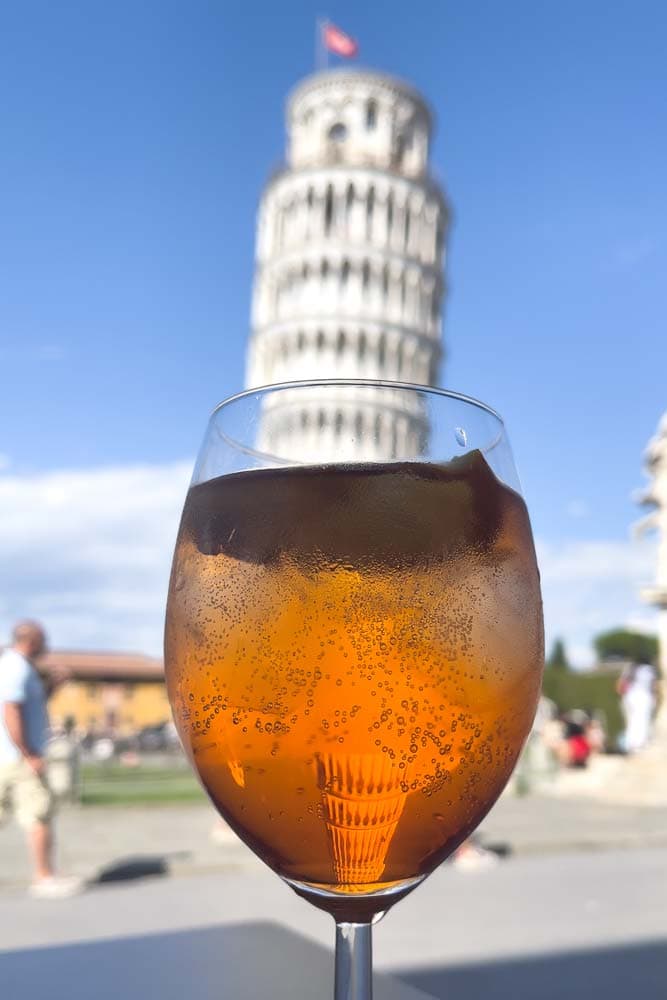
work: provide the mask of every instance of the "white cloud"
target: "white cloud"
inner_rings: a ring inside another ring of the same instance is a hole
[[[640,622],[644,631],[655,629],[655,619],[650,609],[639,598],[639,589],[653,578],[655,570],[656,546],[651,540],[574,541],[557,544],[541,540],[537,544],[544,601],[547,645],[557,636],[565,638],[570,658],[578,666],[590,665],[594,656],[590,641],[595,634],[617,626],[637,627]]]
[[[649,610],[645,604],[643,610],[630,615],[625,623],[626,627],[631,630],[636,632],[650,634],[655,634],[657,630],[656,610]]]
[[[0,638],[6,637],[14,620],[21,617],[36,617],[46,624],[53,646],[134,650],[160,654],[165,599],[171,557],[180,514],[191,470],[189,461],[159,466],[112,467],[29,476],[6,476],[0,479],[0,548],[4,581],[0,589]]]

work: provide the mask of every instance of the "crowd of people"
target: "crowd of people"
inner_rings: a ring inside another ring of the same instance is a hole
[[[538,762],[532,769],[555,772],[560,768],[585,769],[596,755],[611,752],[631,755],[641,752],[649,745],[658,704],[658,672],[652,663],[636,663],[624,666],[616,686],[624,724],[619,739],[611,741],[604,712],[583,707],[561,711],[554,702],[545,697],[541,698],[529,747],[533,759]]]
[[[565,712],[558,712],[555,706],[551,705],[551,716],[543,725],[541,735],[544,745],[553,755],[555,762],[562,767],[575,768],[587,767],[591,756],[606,751],[608,737],[604,719],[599,713],[590,713],[583,709],[576,709]]]

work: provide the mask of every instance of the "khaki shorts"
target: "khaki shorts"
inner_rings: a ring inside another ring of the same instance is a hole
[[[24,759],[7,764],[0,763],[0,825],[9,811],[13,811],[17,821],[23,828],[28,828],[39,822],[45,823],[50,820],[53,809],[53,799],[45,777],[36,775]]]

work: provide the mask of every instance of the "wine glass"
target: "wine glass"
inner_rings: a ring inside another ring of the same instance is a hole
[[[331,914],[337,922],[335,1000],[369,1000],[371,993],[371,924],[433,871],[476,827],[507,783],[535,715],[543,663],[543,632],[539,580],[530,526],[501,417],[486,405],[453,392],[392,382],[327,380],[278,385],[246,391],[220,404],[211,416],[185,504],[173,561],[166,620],[165,655],[168,690],[182,744],[213,804],[238,836],[300,895]]]

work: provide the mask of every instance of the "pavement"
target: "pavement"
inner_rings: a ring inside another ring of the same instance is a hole
[[[210,836],[217,823],[212,808],[204,804],[182,804],[121,807],[63,807],[56,823],[59,862],[61,869],[93,881],[111,882],[143,876],[168,874],[179,876],[252,868],[261,864],[224,824],[216,828],[217,840]],[[517,857],[589,851],[667,847],[667,807],[620,806],[579,797],[567,798],[533,795],[521,797],[506,792],[480,827],[482,843]],[[22,891],[30,877],[27,853],[22,832],[12,822],[0,830],[0,893]]]
[[[333,931],[330,918],[298,898],[223,825],[207,805],[65,808],[57,820],[62,869],[84,875],[90,886],[82,896],[56,902],[32,900],[24,890],[30,874],[22,834],[13,824],[0,831],[0,982],[9,983],[11,1000],[37,1000],[52,995],[51,981],[60,982],[73,1000],[90,996],[90,976],[98,984],[94,992],[99,998],[152,996],[157,981],[164,999],[187,995],[196,1000],[234,994],[239,1000],[255,995],[327,997],[329,993]],[[481,826],[480,839],[505,855],[496,868],[468,873],[445,863],[376,927],[374,946],[376,969],[392,976],[378,979],[378,1000],[414,1000],[420,994],[448,1000],[587,1000],[598,992],[608,1000],[625,1000],[631,992],[647,1000],[664,1000],[667,969],[667,808],[612,805],[586,798],[535,794],[521,798],[506,792]],[[254,941],[262,943],[255,972],[270,983],[270,966],[280,955],[293,973],[277,991],[250,983],[239,958],[216,973],[226,955],[252,951]],[[311,960],[319,971],[301,990],[301,973]],[[304,961],[284,957],[302,941]],[[25,986],[35,976],[38,987]]]
[[[640,849],[516,856],[490,870],[467,873],[444,864],[374,929],[375,968],[429,995],[449,1000],[588,1000],[592,994],[620,1000],[634,994],[645,1000],[664,1000],[667,977],[667,852],[662,849]],[[44,967],[64,970],[61,987],[76,985],[77,970],[94,970],[97,981],[114,984],[122,974],[128,980],[126,956],[132,956],[131,988],[121,993],[128,998],[149,995],[137,983],[155,979],[151,966],[170,962],[171,997],[186,995],[212,999],[224,995],[227,969],[215,942],[224,943],[226,931],[252,936],[259,921],[271,921],[313,943],[331,950],[333,931],[332,920],[303,901],[260,864],[212,873],[99,884],[81,896],[58,902],[36,902],[20,892],[0,896],[0,968],[10,984]],[[326,974],[317,984],[305,982],[302,996],[330,996]],[[11,993],[13,999],[66,995],[49,992]],[[258,964],[271,964],[267,954],[257,953]],[[209,984],[191,991],[205,976]],[[104,998],[114,993],[105,986]]]

